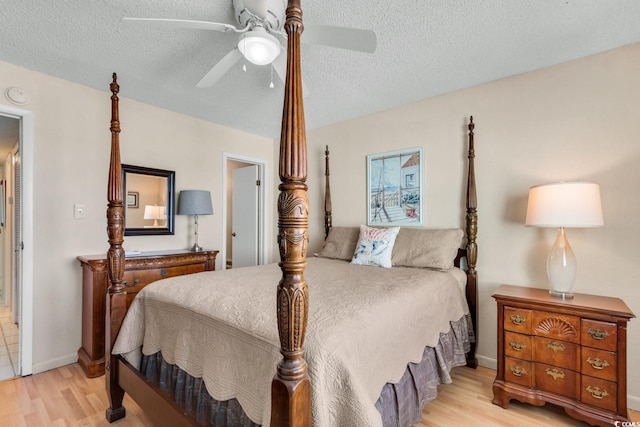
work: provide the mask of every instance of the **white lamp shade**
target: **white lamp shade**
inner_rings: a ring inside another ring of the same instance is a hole
[[[274,61],[281,51],[280,44],[276,38],[268,33],[263,29],[259,27],[242,35],[238,42],[238,48],[247,60],[256,65],[264,65],[269,64]]]
[[[150,205],[146,205],[143,218],[146,220],[156,220],[160,219],[161,220],[166,219],[166,215],[165,206]]]
[[[178,214],[181,215],[213,215],[213,209],[210,191],[200,190],[184,190],[179,193]]]
[[[563,182],[530,187],[525,225],[540,227],[598,227],[603,226],[603,217],[601,203],[600,192],[598,184],[586,182]]]

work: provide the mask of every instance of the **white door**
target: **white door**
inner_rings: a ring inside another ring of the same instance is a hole
[[[232,243],[232,268],[258,265],[259,229],[258,211],[259,195],[259,175],[258,164],[232,170]]]

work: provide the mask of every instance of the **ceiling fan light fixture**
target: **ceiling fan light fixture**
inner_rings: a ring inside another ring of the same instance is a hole
[[[280,44],[275,37],[267,33],[264,29],[257,28],[242,35],[238,42],[238,48],[247,60],[256,65],[266,65],[271,63],[277,58],[281,51]]]

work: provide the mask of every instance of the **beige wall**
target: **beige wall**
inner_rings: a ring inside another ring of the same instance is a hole
[[[473,113],[477,126],[477,174],[479,199],[480,361],[492,367],[496,358],[495,304],[490,295],[502,282],[545,287],[545,259],[556,231],[523,227],[528,187],[558,180],[593,180],[601,185],[606,226],[600,229],[569,230],[569,238],[580,264],[574,291],[616,296],[624,299],[635,313],[640,313],[636,288],[640,275],[634,263],[640,204],[635,186],[640,182],[640,145],[637,140],[637,95],[640,91],[640,43],[610,52],[434,98],[392,110],[308,132],[311,252],[319,250],[323,237],[324,145],[329,144],[332,153],[333,213],[334,225],[356,225],[366,220],[366,154],[423,145],[425,157],[425,227],[450,227],[462,224],[467,116]],[[24,108],[34,112],[34,372],[73,362],[80,343],[81,281],[76,255],[102,253],[107,249],[105,228],[106,186],[110,108],[107,89],[111,74],[105,70],[105,92],[98,91],[1,62],[0,79],[6,86],[19,86],[31,96],[31,103]],[[272,141],[126,99],[126,80],[121,80],[122,162],[176,171],[176,189],[206,189],[212,192],[214,206],[222,206],[222,151],[278,162]],[[191,244],[192,226],[186,217],[176,216],[176,236],[143,236],[126,238],[125,248],[141,250],[183,248]],[[222,240],[222,215],[214,215],[200,220],[200,244],[216,249]],[[640,410],[640,367],[629,362],[629,406]],[[629,361],[640,358],[640,320],[629,324]],[[74,203],[87,205],[87,219],[73,220]],[[277,258],[277,247],[273,243],[271,259]],[[273,196],[266,205],[275,206]]]
[[[425,155],[425,227],[461,226],[463,215],[463,179],[466,149],[466,122],[472,114],[476,123],[476,159],[479,208],[479,294],[480,313],[479,356],[482,364],[494,367],[496,355],[496,307],[491,295],[501,283],[546,287],[545,258],[555,238],[555,230],[523,227],[528,189],[532,185],[564,180],[588,180],[600,183],[606,227],[598,229],[570,229],[567,234],[578,260],[578,273],[574,291],[621,297],[636,314],[640,314],[640,300],[638,296],[639,270],[636,264],[637,239],[640,234],[638,185],[640,181],[640,145],[638,138],[638,95],[640,91],[640,43],[613,51],[460,91],[410,105],[308,132],[309,154],[309,194],[311,206],[311,252],[319,250],[323,239],[322,228],[324,145],[328,144],[331,151],[331,172],[334,225],[356,225],[366,221],[366,155],[409,147],[423,146]],[[640,409],[640,366],[633,361],[640,359],[640,319],[630,322],[628,333],[628,388],[631,408]]]
[[[35,372],[74,362],[81,338],[81,273],[76,255],[105,253],[108,248],[105,217],[108,162],[110,145],[110,94],[111,70],[104,70],[105,91],[99,91],[9,64],[0,62],[0,79],[5,87],[19,86],[31,97],[31,103],[21,108],[34,112],[34,169],[33,328],[33,363]],[[176,171],[176,192],[185,189],[211,190],[214,206],[222,206],[222,156],[225,151],[270,161],[273,157],[273,141],[127,99],[127,80],[121,77],[120,107],[122,163]],[[126,238],[124,245],[127,250],[149,250],[186,248],[193,244],[193,221],[185,216],[176,216],[174,236],[134,236]],[[222,241],[222,214],[200,218],[199,243],[204,247],[218,249]],[[73,204],[86,204],[86,219],[74,220]],[[11,105],[2,97],[0,103]],[[274,204],[270,197],[266,204]],[[267,181],[268,189],[274,184]]]

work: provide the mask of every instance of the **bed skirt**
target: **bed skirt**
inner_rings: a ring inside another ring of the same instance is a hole
[[[453,367],[466,365],[465,355],[470,349],[470,344],[474,339],[470,316],[468,315],[451,324],[451,329],[446,333],[441,333],[437,347],[425,347],[421,363],[409,363],[403,376],[397,384],[386,383],[375,406],[381,414],[383,427],[407,427],[420,422],[423,408],[430,401],[436,398],[438,385],[451,383],[450,371]],[[141,367],[141,371],[146,378],[158,384],[162,391],[173,396],[176,403],[187,413],[195,417],[200,425],[218,427],[258,427],[245,414],[237,400],[218,401],[210,396],[201,378],[194,378],[176,366],[168,364],[159,352],[149,356],[143,356]]]

